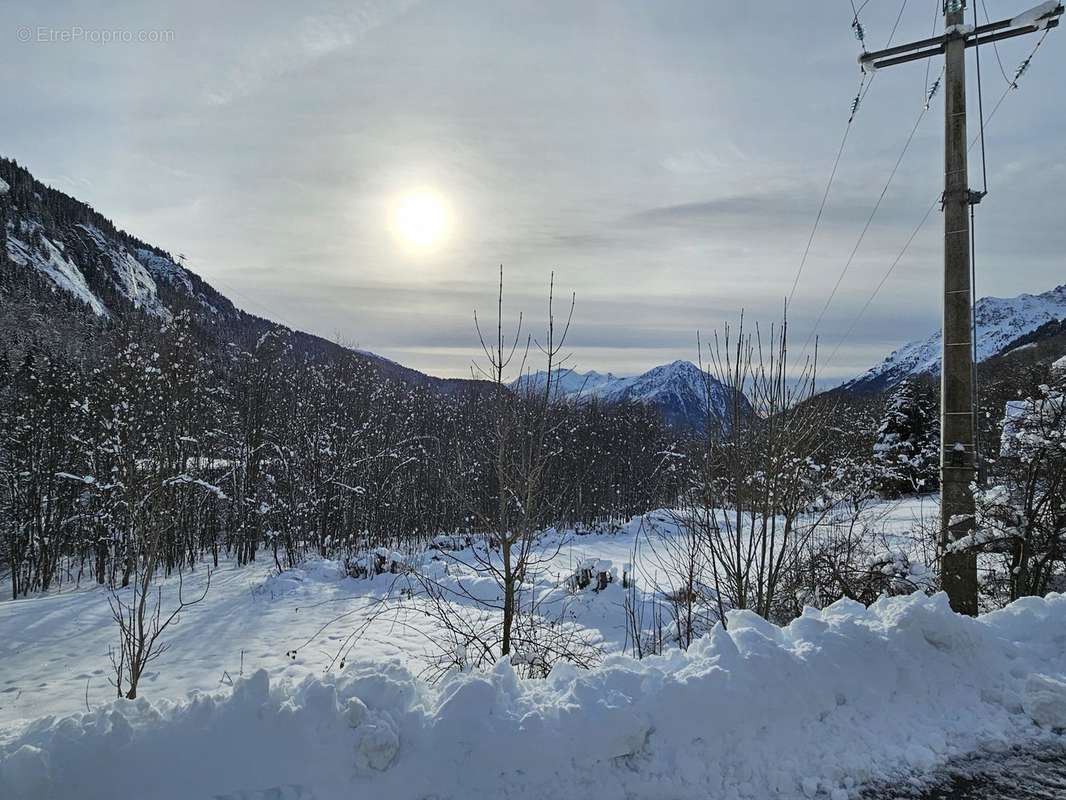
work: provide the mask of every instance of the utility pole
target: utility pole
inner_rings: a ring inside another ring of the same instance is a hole
[[[940,36],[865,54],[858,59],[864,70],[871,73],[877,69],[944,54],[945,60],[945,169],[942,205],[944,216],[944,254],[941,395],[941,450],[940,457],[941,507],[940,545],[942,585],[955,611],[972,615],[978,612],[978,589],[976,555],[973,551],[952,551],[951,543],[975,530],[975,507],[972,486],[976,478],[975,438],[977,419],[974,392],[974,374],[969,207],[980,202],[984,192],[972,192],[968,184],[965,49],[1057,26],[1064,9],[1060,2],[1047,2],[1017,17],[977,27],[965,24],[966,0],[944,0],[945,32]]]

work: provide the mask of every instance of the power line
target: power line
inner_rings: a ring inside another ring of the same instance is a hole
[[[972,400],[974,448],[974,456],[978,482],[982,479],[980,448],[980,432],[979,415],[980,403],[978,370],[975,366],[979,363],[977,340],[978,332],[976,310],[977,301],[976,272],[975,200],[971,199],[970,206],[970,244],[971,332],[972,360],[974,367],[972,371]],[[982,182],[982,193],[975,199],[978,203],[988,192],[987,166],[985,138],[985,121],[983,107],[983,95],[979,37],[974,37],[979,110],[979,135],[981,147]],[[973,9],[974,29],[979,26],[978,12],[975,4]]]
[[[856,8],[854,0],[851,0],[851,5],[853,12],[853,18],[852,27],[864,53],[866,52],[865,41],[864,42],[865,36],[863,27],[859,18],[859,12]]]
[[[848,338],[864,314],[868,309],[902,259],[935,208],[940,201],[939,195],[931,205],[904,245],[849,326],[846,333],[837,344],[827,361],[826,366],[832,363],[843,344]],[[1008,95],[1013,89],[1017,89],[1017,81],[1009,83],[987,116],[983,118],[983,125],[987,127]],[[1028,56],[1019,68],[1018,79],[1024,72],[1051,29],[1045,29],[1043,35],[1039,38]],[[971,141],[968,147],[968,151],[972,149],[980,139],[979,135]]]
[[[985,123],[983,105],[982,77],[980,55],[980,38],[975,36],[974,43],[975,56],[976,62],[980,131],[982,176],[983,181],[982,188],[982,196],[987,194],[988,185],[985,140]],[[976,5],[974,5],[974,25],[975,31],[979,23]]]
[[[867,83],[867,74],[864,70],[858,90],[852,103],[851,110],[817,213],[796,274],[788,296],[788,305],[792,302],[800,281],[825,209],[830,192],[850,133],[851,127],[859,108],[873,84],[876,73],[870,76]],[[856,8],[855,1],[851,0],[853,15],[852,26],[864,52],[866,51],[865,42],[865,34],[859,16],[871,0],[865,0]],[[886,47],[890,46],[898,29],[909,0],[903,0],[887,40]]]
[[[230,295],[234,296],[253,307],[258,307],[261,312],[265,312],[268,316],[262,317],[268,322],[280,323],[297,332],[303,330],[298,326],[294,324],[278,311],[269,308],[261,302],[250,298],[216,277],[209,278],[209,283],[218,285]],[[183,256],[179,256],[183,269],[188,259]],[[198,268],[198,274],[203,274]]]
[[[853,101],[850,113],[817,213],[788,297],[788,302],[791,303],[802,275],[826,206],[829,194],[835,178],[851,129],[855,116],[865,94],[863,90],[866,85],[866,76],[864,72],[860,83],[859,88]]]
[[[935,35],[938,23],[940,19],[941,4],[941,0],[934,0],[934,13],[932,29],[930,36],[931,39]],[[929,93],[929,77],[932,63],[932,59],[925,59],[925,66],[924,96],[928,99]]]
[[[921,109],[898,157],[882,189],[880,194],[867,219],[862,230],[843,267],[801,351],[800,361],[801,361],[826,314],[838,290],[850,268],[859,249],[881,205],[902,162],[912,143],[921,122],[929,109],[927,102]]]
[[[859,322],[904,256],[918,234],[924,226],[939,203],[938,197],[929,207],[905,243],[857,314],[853,319],[846,332],[841,338],[827,360],[827,365],[831,363],[844,343],[850,336]]]
[[[1007,76],[998,48],[997,42],[993,41],[992,44],[999,69],[1006,84],[1010,86],[1012,82]],[[990,23],[991,19],[986,6],[985,0],[981,0],[981,4],[985,15],[986,21]]]
[[[899,26],[903,15],[907,5],[908,0],[902,0],[902,4],[898,13],[893,27],[888,38],[886,48],[890,46]]]

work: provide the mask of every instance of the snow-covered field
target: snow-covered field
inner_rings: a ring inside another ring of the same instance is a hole
[[[315,561],[277,576],[267,563],[215,571],[206,601],[188,610],[167,637],[171,649],[149,668],[137,701],[114,701],[107,648],[116,640],[106,592],[92,588],[0,604],[0,798],[342,798],[470,798],[597,795],[635,798],[856,797],[864,782],[909,781],[952,757],[996,744],[1053,737],[1052,727],[1066,724],[1066,595],[1026,600],[975,620],[952,614],[943,596],[884,598],[869,609],[845,600],[779,628],[748,612],[731,612],[727,623],[688,649],[638,661],[621,654],[625,640],[624,593],[618,581],[601,592],[564,593],[557,584],[583,559],[611,560],[616,570],[633,561],[640,525],[635,521],[616,534],[546,537],[542,592],[559,600],[608,655],[594,670],[557,666],[546,679],[521,679],[506,660],[485,672],[453,673],[431,685],[420,676],[435,659],[433,620],[417,613],[417,603],[381,604],[397,577],[351,580],[335,562]],[[937,507],[910,501],[876,508],[887,529],[901,533]],[[637,580],[654,581],[656,564],[637,547]],[[186,594],[197,592],[203,571],[185,579]],[[164,607],[177,593],[173,579],[163,584]],[[644,525],[670,526],[662,513],[646,516]]]
[[[144,675],[141,694],[151,699],[183,697],[189,691],[215,691],[239,677],[264,668],[273,680],[296,680],[321,673],[354,643],[349,660],[394,662],[418,674],[430,665],[438,650],[427,642],[435,626],[412,606],[380,601],[398,595],[407,579],[386,573],[371,580],[348,578],[340,561],[314,560],[279,575],[267,552],[254,564],[240,568],[229,562],[212,572],[206,601],[188,608],[167,632],[168,652]],[[0,640],[6,644],[0,663],[0,742],[26,721],[48,714],[66,714],[97,707],[115,698],[108,649],[118,641],[106,590],[93,587],[0,603]],[[545,536],[539,545],[547,558],[537,588],[550,591],[586,559],[610,560],[617,571],[631,560],[643,525],[669,525],[668,516],[660,511],[636,520],[615,534],[562,534]],[[621,649],[626,635],[620,583],[601,593],[590,592],[567,602],[582,625],[591,628],[609,651]],[[185,596],[194,598],[203,590],[207,572],[203,568],[183,577]],[[496,600],[496,586],[485,579],[466,577],[463,583],[473,591],[483,590],[486,601]],[[175,579],[162,581],[164,610],[175,606],[179,587]],[[650,558],[639,567],[649,582],[660,577],[655,562]],[[453,575],[458,564],[448,563]]]

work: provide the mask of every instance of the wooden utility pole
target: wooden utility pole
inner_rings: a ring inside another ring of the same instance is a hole
[[[944,257],[941,398],[941,581],[955,612],[977,615],[978,591],[976,555],[973,551],[953,551],[951,543],[975,530],[975,507],[972,486],[976,478],[975,436],[977,417],[975,409],[970,235],[969,208],[980,201],[984,194],[970,190],[967,171],[967,151],[965,49],[1057,26],[1064,7],[1057,2],[1045,3],[1017,17],[978,27],[965,25],[966,0],[944,0],[945,33],[941,36],[865,54],[859,60],[866,71],[943,54],[945,58],[945,171],[942,204],[944,216]]]
[[[945,172],[942,204],[944,217],[944,263],[941,390],[941,583],[956,611],[977,615],[977,585],[976,552],[952,552],[945,549],[954,539],[973,531],[975,518],[974,498],[971,485],[976,478],[974,380],[969,208],[971,201],[968,179],[965,56],[964,12],[966,0],[948,0],[945,4],[945,30],[950,32],[945,44]]]

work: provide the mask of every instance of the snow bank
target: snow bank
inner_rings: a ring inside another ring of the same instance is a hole
[[[781,629],[748,612],[731,612],[728,632],[718,627],[688,650],[638,661],[615,655],[590,672],[562,665],[544,680],[519,680],[506,659],[488,673],[456,674],[430,687],[397,663],[355,663],[339,674],[272,685],[262,670],[239,683],[230,695],[195,695],[180,703],[123,700],[90,713],[39,719],[0,747],[0,798],[30,798],[226,798],[303,797],[472,798],[594,795],[627,798],[857,797],[862,782],[907,777],[982,745],[1040,736],[1062,710],[1066,663],[1066,595],[1030,598],[975,620],[951,613],[945,595],[881,599],[868,609],[850,600],[813,610]]]

